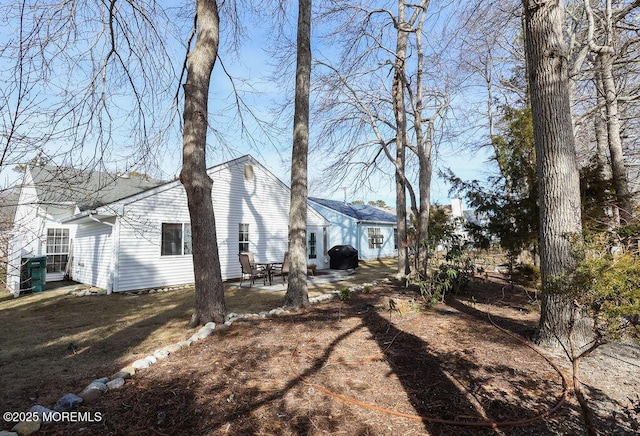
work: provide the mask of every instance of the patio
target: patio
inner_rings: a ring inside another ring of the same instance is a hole
[[[340,270],[331,269],[316,271],[314,275],[308,275],[307,278],[308,287],[310,291],[325,284],[332,283],[348,279],[355,274],[355,270]],[[227,287],[231,286],[246,290],[252,289],[257,290],[275,292],[286,291],[286,283],[283,284],[281,277],[274,277],[271,285],[267,284],[263,284],[263,279],[256,279],[253,285],[250,288],[246,279],[240,287],[240,279],[235,279],[226,283]]]

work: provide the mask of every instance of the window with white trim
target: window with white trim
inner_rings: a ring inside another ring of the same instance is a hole
[[[56,273],[65,272],[69,255],[69,229],[57,228],[47,228],[46,249],[46,255],[47,259],[46,268],[48,273]]]
[[[239,223],[239,252],[246,252],[250,251],[249,242],[249,223]]]
[[[368,237],[369,247],[370,249],[377,248],[381,248],[383,244],[383,236],[381,232],[381,228],[376,228],[370,227],[372,228],[368,228]]]
[[[167,256],[188,255],[192,254],[192,248],[191,227],[190,223],[162,223],[161,228],[161,256]]]

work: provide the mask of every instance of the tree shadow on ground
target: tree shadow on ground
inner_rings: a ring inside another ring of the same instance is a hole
[[[477,321],[491,325],[494,324],[510,332],[526,338],[532,337],[535,332],[535,325],[527,320],[520,320],[509,317],[492,314],[476,308],[466,302],[463,297],[453,296],[446,297],[446,304],[456,310],[469,316]]]
[[[370,311],[363,317],[363,321],[375,339],[384,355],[392,373],[398,378],[417,414],[422,417],[425,429],[430,434],[480,434],[509,433],[509,428],[498,432],[490,427],[457,426],[445,424],[437,421],[446,420],[461,422],[480,421],[487,419],[506,420],[535,415],[535,411],[525,409],[513,404],[498,404],[504,402],[496,398],[491,401],[490,407],[485,408],[476,398],[483,397],[477,393],[482,389],[482,380],[475,380],[469,374],[468,368],[477,368],[477,364],[459,354],[440,354],[429,351],[431,347],[422,339],[398,328],[375,311]],[[492,409],[504,411],[506,406],[511,410],[510,416],[491,416]],[[550,431],[542,421],[535,429],[540,434]],[[469,390],[460,381],[462,373],[466,373],[466,382],[472,382]],[[508,371],[508,368],[493,368],[494,372]],[[523,434],[520,429],[513,434]]]

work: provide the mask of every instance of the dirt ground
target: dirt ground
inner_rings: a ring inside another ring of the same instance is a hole
[[[448,298],[447,302],[427,309],[416,291],[394,282],[371,287],[367,292],[354,293],[346,302],[336,299],[315,305],[298,313],[264,319],[240,321],[136,374],[123,388],[107,393],[90,407],[81,406],[80,411],[99,411],[103,418],[99,423],[55,424],[44,427],[39,434],[162,435],[241,435],[312,435],[331,434],[360,435],[474,435],[478,434],[533,435],[584,434],[584,427],[577,403],[565,381],[569,376],[567,363],[560,353],[549,354],[536,349],[528,340],[537,322],[537,307],[530,294],[518,289],[510,289],[497,277],[475,283],[465,295]],[[631,343],[604,347],[583,363],[583,382],[601,434],[637,434],[640,409],[640,349]]]

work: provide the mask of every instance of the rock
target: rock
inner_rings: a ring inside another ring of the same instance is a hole
[[[72,393],[68,393],[59,399],[54,406],[53,410],[59,412],[73,411],[83,402],[82,398]]]
[[[90,403],[96,400],[101,397],[103,392],[99,389],[86,389],[81,392],[77,395],[82,399],[84,403]]]
[[[150,361],[145,358],[141,359],[140,359],[133,362],[132,367],[136,369],[136,370],[149,368],[151,365]]]
[[[21,436],[24,436],[32,434],[36,432],[40,429],[41,424],[41,420],[35,420],[31,421],[22,421],[15,425],[11,430]]]
[[[35,413],[39,417],[43,424],[48,424],[52,421],[46,420],[45,422],[44,418],[44,414],[49,414],[53,412],[54,411],[46,407],[39,405],[33,405],[29,410],[29,412]]]
[[[205,326],[205,327],[200,328],[196,334],[199,338],[199,339],[203,339],[209,336],[213,333],[214,330],[210,328]]]
[[[159,349],[154,351],[153,355],[156,359],[160,360],[165,358],[169,356],[170,352],[168,350],[164,349]]]
[[[106,385],[109,390],[117,389],[121,387],[125,384],[125,380],[122,378],[115,378],[107,383]]]
[[[186,341],[182,341],[177,344],[178,345],[182,348],[190,347],[193,341],[189,340],[184,340]]]
[[[11,431],[2,430],[1,432],[0,430],[0,436],[19,436],[18,433]]]
[[[177,352],[178,350],[182,348],[179,344],[172,344],[162,348],[165,350],[170,354],[173,353]]]
[[[110,379],[121,378],[127,379],[135,375],[136,370],[132,366],[128,366],[123,368],[119,371],[111,376]]]
[[[105,378],[98,379],[90,383],[84,390],[88,390],[95,389],[99,390],[104,393],[107,389],[106,384],[109,380],[109,379],[105,377]]]
[[[207,327],[211,329],[211,330],[215,330],[216,327],[216,323],[214,322],[210,322],[206,323],[204,327]]]
[[[197,333],[196,333],[186,340],[190,342],[190,346],[191,344],[191,343],[199,341],[201,339],[198,335]]]
[[[232,325],[234,321],[230,320],[226,321],[224,321],[226,322],[222,325],[228,327]],[[222,327],[223,326],[218,326],[218,330],[220,330]]]
[[[132,376],[131,372],[127,371],[123,371],[121,370],[111,375],[110,377],[112,380],[115,379],[120,378],[127,379],[131,377]]]

